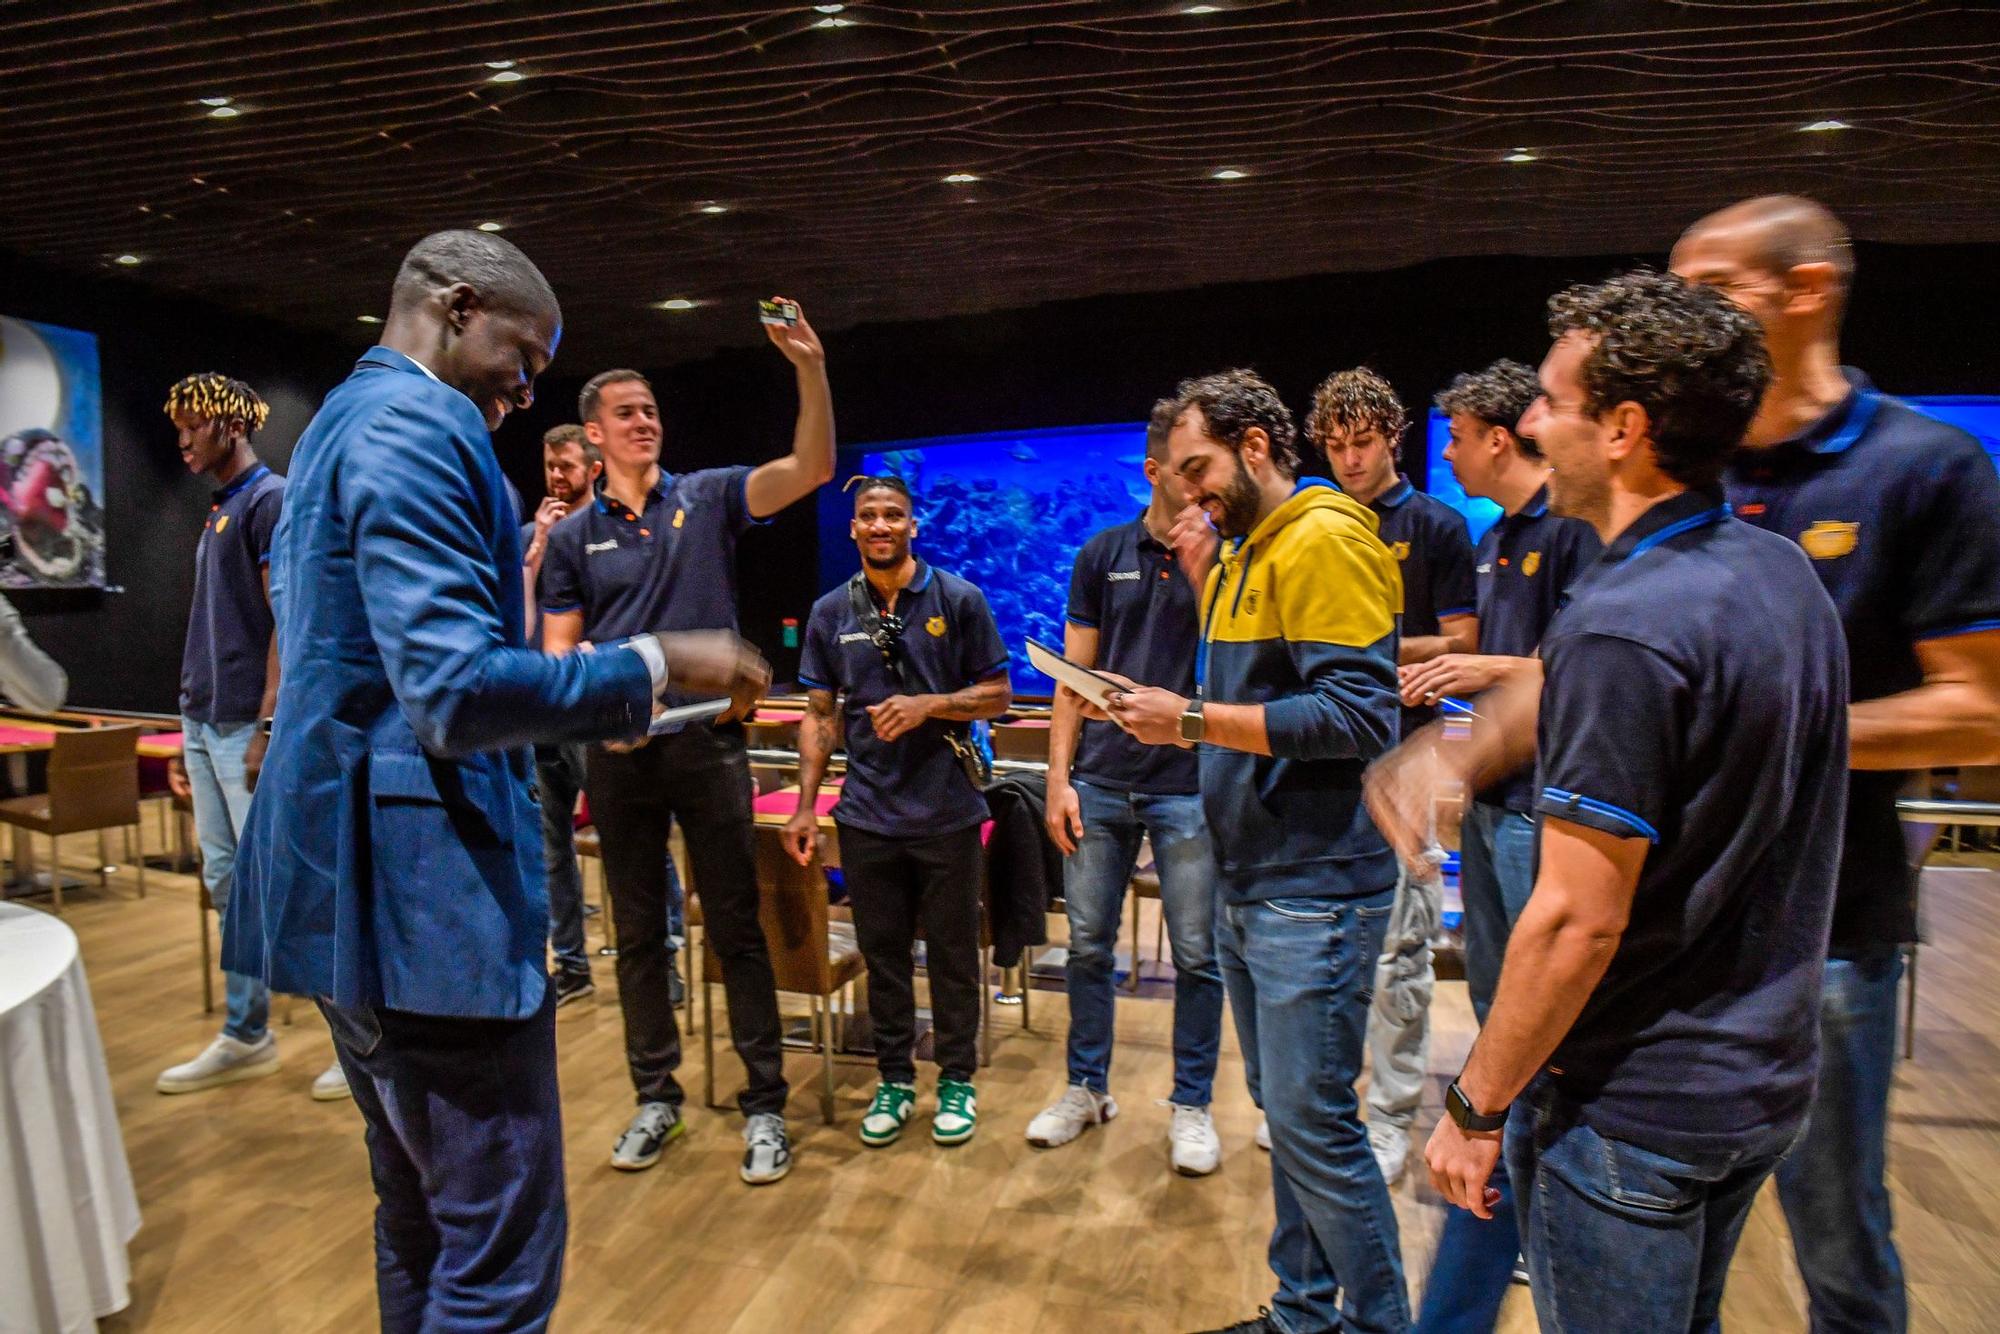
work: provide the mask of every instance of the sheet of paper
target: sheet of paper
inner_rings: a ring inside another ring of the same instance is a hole
[[[1025,642],[1029,659],[1034,667],[1100,708],[1111,695],[1124,690],[1117,682],[1070,661],[1055,650],[1029,637]]]
[[[719,699],[670,708],[654,716],[648,728],[648,734],[655,736],[678,731],[693,723],[709,721],[719,717],[730,708],[730,699]]]

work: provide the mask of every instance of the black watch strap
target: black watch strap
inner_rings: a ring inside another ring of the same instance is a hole
[[[1463,1130],[1478,1132],[1490,1132],[1502,1129],[1506,1123],[1508,1111],[1505,1107],[1493,1114],[1482,1114],[1475,1110],[1460,1088],[1455,1079],[1446,1090],[1445,1107],[1450,1119]]]

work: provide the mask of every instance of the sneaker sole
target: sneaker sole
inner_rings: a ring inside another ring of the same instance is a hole
[[[938,1131],[934,1128],[932,1134],[933,1142],[941,1146],[950,1147],[965,1143],[975,1136],[976,1130],[975,1126],[962,1132],[948,1133]]]
[[[1030,1145],[1039,1149],[1051,1149],[1064,1146],[1080,1138],[1084,1132],[1093,1127],[1107,1124],[1119,1114],[1116,1103],[1107,1103],[1103,1113],[1098,1120],[1083,1123],[1075,1135],[1063,1140],[1052,1140],[1045,1138],[1037,1138],[1031,1135],[1025,1137]]]
[[[865,1130],[858,1131],[858,1138],[866,1147],[875,1148],[887,1147],[900,1139],[906,1127],[899,1124],[895,1131],[885,1136],[876,1136]]]
[[[1196,1169],[1183,1166],[1179,1164],[1172,1164],[1173,1171],[1180,1176],[1194,1178],[1204,1177],[1215,1173],[1220,1167],[1220,1161],[1214,1166],[1203,1169]]]
[[[311,1091],[311,1096],[313,1100],[321,1102],[330,1102],[348,1100],[352,1098],[351,1086],[343,1085],[338,1092],[324,1092],[316,1088]]]
[[[197,1092],[275,1074],[281,1069],[281,1063],[274,1058],[268,1061],[239,1066],[198,1080],[169,1082],[163,1078],[156,1080],[155,1091],[166,1096]]]
[[[587,999],[595,994],[595,984],[572,991],[566,992],[558,992],[555,1004],[558,1009],[562,1008],[577,1001]]]
[[[610,1164],[614,1169],[632,1172],[645,1170],[655,1165],[663,1155],[665,1148],[684,1136],[686,1132],[686,1124],[684,1120],[675,1124],[662,1139],[661,1146],[650,1155],[642,1159],[621,1159],[614,1154]]]
[[[756,1186],[773,1184],[789,1175],[792,1167],[792,1161],[788,1158],[783,1166],[773,1174],[767,1176],[753,1177],[747,1169],[739,1167],[739,1176],[747,1185]]]

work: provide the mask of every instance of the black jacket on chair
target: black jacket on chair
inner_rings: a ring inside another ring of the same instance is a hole
[[[984,789],[994,827],[988,846],[988,913],[996,966],[1014,967],[1026,947],[1047,943],[1046,913],[1062,886],[1062,853],[1047,836],[1045,825],[1046,785],[1040,774],[1015,774],[1002,778]]]

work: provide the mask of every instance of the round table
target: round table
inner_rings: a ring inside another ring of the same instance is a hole
[[[127,1245],[140,1225],[139,1208],[120,1134],[97,1025],[75,935],[64,922],[34,909],[0,902],[0,1329],[94,1330],[96,1318],[117,1312],[129,1304]]]

